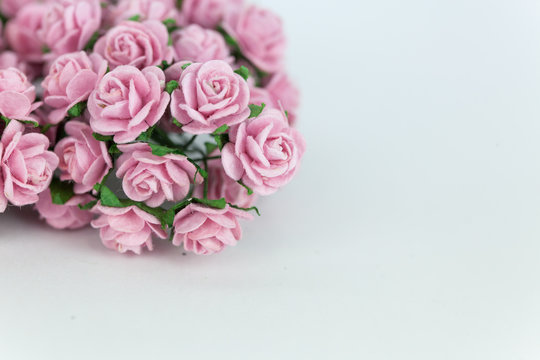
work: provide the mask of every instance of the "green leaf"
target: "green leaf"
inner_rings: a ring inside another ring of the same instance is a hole
[[[47,54],[51,52],[51,50],[47,45],[43,45],[41,49],[41,50],[43,54]]]
[[[9,124],[11,121],[12,120],[7,117],[2,115],[1,118],[5,123],[7,127],[8,124],[9,126]]]
[[[266,106],[267,105],[263,103],[259,106],[254,104],[250,104],[249,107],[249,108],[251,111],[249,118],[255,118],[259,116],[263,111]]]
[[[176,2],[176,6],[178,9],[182,9],[183,1],[184,0],[177,0]]]
[[[141,15],[139,14],[137,14],[133,16],[127,19],[127,20],[131,21],[140,22],[141,18]]]
[[[96,31],[92,36],[85,46],[83,50],[88,51],[92,51],[97,40],[99,39],[100,35],[98,31]]]
[[[160,66],[159,64],[158,67],[162,69],[163,70],[165,70],[171,66],[172,65],[167,62],[168,61],[163,60]]]
[[[171,93],[179,87],[179,83],[177,81],[173,80],[170,80],[166,85],[165,89],[168,94],[173,94]]]
[[[212,133],[213,136],[225,133],[229,128],[229,126],[225,124],[226,125],[223,125],[217,129]]]
[[[233,48],[233,50],[237,50],[239,49],[239,45],[237,41],[230,35],[228,34],[224,28],[220,27],[217,28],[217,29],[221,34],[224,37],[226,44]]]
[[[50,185],[50,191],[51,195],[52,203],[58,205],[64,205],[68,201],[75,195],[73,189],[73,182],[63,182],[56,178],[53,178]]]
[[[24,124],[30,125],[35,128],[39,127],[39,123],[35,121],[29,120],[17,120],[20,122]]]
[[[226,198],[222,198],[217,200],[205,199],[193,198],[192,201],[194,203],[202,204],[212,208],[223,209],[227,206]]]
[[[182,71],[183,70],[184,70],[191,65],[193,64],[191,63],[187,63],[181,66]]]
[[[244,66],[241,66],[240,68],[234,71],[236,73],[246,80],[247,81],[250,75],[250,72],[248,68]]]
[[[82,210],[89,210],[93,208],[97,203],[98,202],[97,200],[93,200],[88,203],[83,205],[84,204],[79,204],[78,207]]]
[[[139,137],[135,140],[143,142],[148,142],[150,139],[152,135],[152,134],[156,127],[154,125],[147,130],[139,135]]]
[[[68,110],[68,113],[69,117],[73,118],[78,117],[82,115],[87,106],[87,103],[84,101],[76,104]]]
[[[45,125],[41,127],[41,133],[45,133],[53,126],[55,125],[49,124],[45,124]]]
[[[100,189],[100,199],[101,203],[103,206],[120,208],[125,206],[120,200],[107,186],[101,184]]]
[[[172,121],[174,125],[181,129],[183,126],[177,119],[173,117]]]
[[[229,206],[236,209],[248,212],[250,211],[254,211],[256,212],[258,216],[262,216],[261,215],[257,207],[243,208],[236,205],[230,204],[229,202]]]
[[[222,150],[226,143],[227,144],[229,141],[229,135],[225,133],[226,134],[223,134],[215,135],[214,138],[219,149]]]
[[[237,181],[238,185],[239,184],[247,190],[248,195],[252,195],[254,193],[252,189],[246,185],[244,184],[242,180]]]
[[[181,150],[161,145],[155,144],[148,144],[151,148],[152,152],[153,155],[160,156],[164,156],[170,154],[180,155],[184,155],[184,154]]]
[[[121,154],[123,152],[121,152],[116,144],[112,144],[109,149],[109,151],[108,149],[109,154],[113,155],[117,154]]]
[[[176,25],[176,21],[172,18],[168,18],[164,20],[163,19],[163,24],[168,27],[170,26],[174,26]]]
[[[93,132],[93,136],[96,140],[104,142],[113,141],[113,136],[111,135],[104,135]]]
[[[156,208],[151,207],[141,202],[135,202],[134,205],[138,207],[140,209],[152,215],[158,219],[161,223],[163,229],[166,229],[168,224],[166,216],[166,211],[160,207]]]
[[[199,166],[196,161],[188,157],[187,160],[191,163],[196,167],[197,171],[195,174],[193,181],[195,184],[197,177],[197,173],[200,174],[205,180],[208,176],[208,175],[207,171]]]
[[[208,142],[206,142],[205,145],[206,150],[206,154],[208,155],[215,151],[218,147],[218,145],[214,143]]]

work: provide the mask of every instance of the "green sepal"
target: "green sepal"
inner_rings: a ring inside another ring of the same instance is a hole
[[[168,94],[173,94],[171,93],[179,87],[179,83],[177,81],[173,80],[170,80],[166,85],[165,89]]]
[[[109,148],[108,150],[109,154],[113,155],[117,154],[121,154],[122,153],[116,144],[112,144]]]
[[[147,130],[139,135],[136,140],[139,141],[144,142],[148,142],[150,139],[152,135],[152,134],[156,127],[154,125]]]
[[[250,75],[250,72],[248,68],[244,66],[241,66],[240,68],[234,71],[236,73],[242,77],[243,79],[247,81]]]
[[[84,101],[76,104],[68,110],[68,116],[72,118],[78,117],[82,115],[87,106],[87,103]]]
[[[173,117],[172,119],[172,123],[176,126],[181,129],[183,126],[177,119]]]
[[[247,190],[248,195],[253,195],[254,192],[251,188],[244,184],[242,180],[240,180],[236,182]]]
[[[101,185],[99,190],[100,194],[100,199],[101,203],[103,206],[119,208],[126,207],[114,193],[107,186],[103,185]]]
[[[131,21],[140,22],[141,18],[141,15],[140,14],[136,14],[126,20]]]
[[[205,205],[209,207],[219,209],[223,209],[227,206],[227,202],[225,198],[223,198],[215,200],[207,199],[193,198],[191,203],[195,203]]]
[[[95,133],[92,134],[95,139],[99,141],[104,142],[113,141],[113,138],[115,138],[111,135],[104,135],[97,133],[93,132]]]
[[[258,216],[262,216],[261,215],[258,208],[254,206],[249,208],[243,208],[233,204],[229,203],[228,205],[232,208],[233,208],[244,211],[248,212],[250,211],[254,211],[256,212]]]
[[[96,43],[100,36],[99,32],[97,31],[95,32],[94,32],[92,36],[83,49],[83,50],[88,51],[92,51]]]
[[[181,69],[184,70],[190,66],[191,65],[193,64],[191,63],[187,63],[183,65],[182,64]]]
[[[260,106],[255,104],[251,104],[248,106],[251,112],[249,116],[249,118],[255,118],[259,116],[263,111],[265,109],[266,105],[265,103],[262,103]]]
[[[171,148],[166,146],[155,144],[148,144],[151,148],[152,152],[153,155],[160,156],[164,156],[169,154],[182,155],[186,156],[185,155],[180,149]]]
[[[88,203],[83,205],[84,204],[79,204],[78,207],[82,210],[89,210],[93,208],[97,203],[98,202],[97,200],[93,200]]]
[[[229,135],[226,133],[223,134],[215,135],[214,138],[219,149],[222,150],[225,145],[229,142]]]
[[[226,124],[225,124],[215,130],[212,134],[212,136],[219,135],[225,133],[229,128],[230,127]]]
[[[64,182],[54,177],[49,187],[52,201],[53,204],[60,205],[64,205],[68,201],[75,195],[73,189],[73,182]]]
[[[206,150],[206,154],[208,155],[215,151],[218,147],[218,145],[214,143],[208,142],[206,142],[205,145]]]

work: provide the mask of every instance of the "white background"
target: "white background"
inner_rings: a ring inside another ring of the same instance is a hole
[[[48,229],[26,212],[15,209],[0,217],[0,359],[291,359],[538,360],[540,354],[540,3],[535,0],[409,0],[351,1],[266,0],[258,2],[283,14],[290,39],[288,56],[290,71],[304,90],[301,126],[309,145],[301,173],[284,191],[261,202],[262,217],[245,226],[245,236],[240,245],[214,257],[181,256],[183,251],[158,243],[157,250],[140,257],[118,255],[103,248],[95,231],[61,232]]]

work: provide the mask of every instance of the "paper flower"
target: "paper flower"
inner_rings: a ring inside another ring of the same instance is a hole
[[[185,208],[178,213],[174,220],[174,230],[173,245],[178,246],[183,245],[185,250],[200,255],[208,255],[220,252],[227,246],[235,246],[242,236],[242,231],[238,221],[239,218],[251,219],[251,216],[245,212],[231,208],[228,206],[224,209],[215,209],[200,205],[193,204]]]
[[[24,134],[24,126],[16,120],[12,120],[5,129],[0,140],[1,171],[0,186],[0,212],[4,212],[9,201],[12,205],[21,206],[36,203],[39,199],[38,195],[47,189],[52,179],[53,173],[58,165],[58,157],[52,152],[47,150],[49,146],[49,140],[43,134],[31,133]]]
[[[100,216],[91,222],[91,226],[100,230],[100,235],[103,243],[107,248],[115,250],[121,253],[130,252],[140,254],[145,247],[149,250],[153,250],[152,236],[154,235],[164,240],[167,235],[161,227],[159,220],[153,216],[135,206],[120,208],[107,207],[99,204],[92,209]]]
[[[170,99],[169,93],[164,92],[165,78],[164,72],[157,67],[153,66],[140,70],[132,66],[120,66],[105,75],[91,95],[88,102],[88,109],[91,115],[90,125],[95,132],[105,135],[114,135],[114,141],[118,143],[126,143],[134,140],[143,132],[157,123],[164,114]]]
[[[226,18],[224,27],[238,42],[242,51],[247,58],[260,69],[267,72],[275,72],[280,71],[283,67],[283,63],[286,46],[286,40],[281,19],[276,15],[270,11],[253,6],[249,6],[240,12],[233,12]]]
[[[299,92],[284,69],[285,38],[281,20],[270,11],[247,5],[241,0],[0,0],[0,11],[4,16],[0,25],[0,214],[9,206],[33,205],[44,222],[57,229],[76,229],[90,225],[98,230],[104,246],[122,253],[142,253],[144,249],[153,250],[153,240],[169,238],[173,244],[199,256],[214,254],[240,242],[242,232],[239,221],[261,213],[254,205],[259,195],[269,195],[288,183],[297,172],[305,147],[304,139],[294,127],[298,114]]]
[[[234,180],[242,180],[244,184],[250,187],[260,195],[270,195],[289,182],[294,175],[300,163],[301,158],[305,150],[305,144],[303,138],[296,129],[290,127],[284,113],[275,109],[265,109],[260,115],[232,129],[230,133],[230,142],[225,145],[222,152],[222,161],[225,172]]]
[[[222,35],[215,30],[205,29],[198,25],[192,25],[172,33],[172,42],[175,53],[174,57],[176,61],[205,62],[213,60],[223,60],[229,63],[233,63],[233,59]]]
[[[89,225],[94,215],[89,211],[81,210],[78,205],[83,205],[93,200],[93,198],[88,195],[83,195],[75,196],[68,200],[65,204],[59,205],[52,202],[50,190],[47,189],[39,195],[39,199],[35,206],[36,209],[39,213],[41,218],[45,220],[49,226],[58,229],[78,229]]]
[[[171,113],[182,126],[184,131],[194,134],[206,134],[211,133],[223,125],[233,126],[246,120],[249,115],[249,87],[246,81],[239,75],[234,72],[230,65],[224,61],[213,60],[208,62],[189,65],[182,74],[179,80],[180,88],[173,92],[171,103]]]
[[[59,168],[61,172],[61,180],[71,180],[75,182],[74,189],[75,193],[80,194],[86,193],[92,190],[95,184],[99,183],[113,166],[112,161],[105,143],[98,141],[93,137],[91,129],[89,125],[79,121],[69,121],[64,128],[68,136],[59,141],[55,148],[55,152],[60,159]]]
[[[109,63],[111,69],[123,65],[129,65],[142,69],[149,66],[158,65],[163,61],[170,62],[173,56],[173,50],[168,46],[169,37],[166,26],[159,21],[153,20],[149,20],[141,23],[134,21],[126,21],[114,27],[108,31],[106,35],[100,38],[95,45],[94,50],[105,58]]]
[[[152,150],[148,144],[136,143],[137,144],[120,145],[119,148],[122,153],[116,164],[118,169],[116,173],[117,177],[122,179],[123,190],[130,199],[143,202],[152,207],[160,206],[166,201],[173,201],[178,202],[185,198],[189,191],[197,170],[185,155],[169,154],[162,156],[153,155]],[[196,180],[200,183],[203,179],[199,174]]]
[[[89,95],[94,89],[97,83],[103,76],[107,69],[107,62],[98,54],[92,54],[89,56],[84,52],[77,52],[63,55],[57,58],[50,67],[49,73],[42,83],[44,91],[44,103],[54,109],[49,113],[49,122],[53,124],[57,124],[67,116],[68,110],[77,104],[88,99]]]

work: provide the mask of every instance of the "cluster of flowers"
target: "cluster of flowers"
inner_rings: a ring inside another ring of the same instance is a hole
[[[293,126],[297,115],[299,93],[284,71],[283,60],[285,41],[281,20],[270,11],[244,4],[242,0],[1,0],[1,14],[0,60],[0,213],[9,205],[34,205],[40,215],[50,226],[60,229],[75,229],[90,225],[99,230],[103,245],[123,253],[153,249],[152,237],[168,239],[175,245],[197,254],[212,254],[240,241],[241,231],[238,220],[251,218],[257,195],[270,195],[289,182],[296,172],[305,148],[304,140]]]

